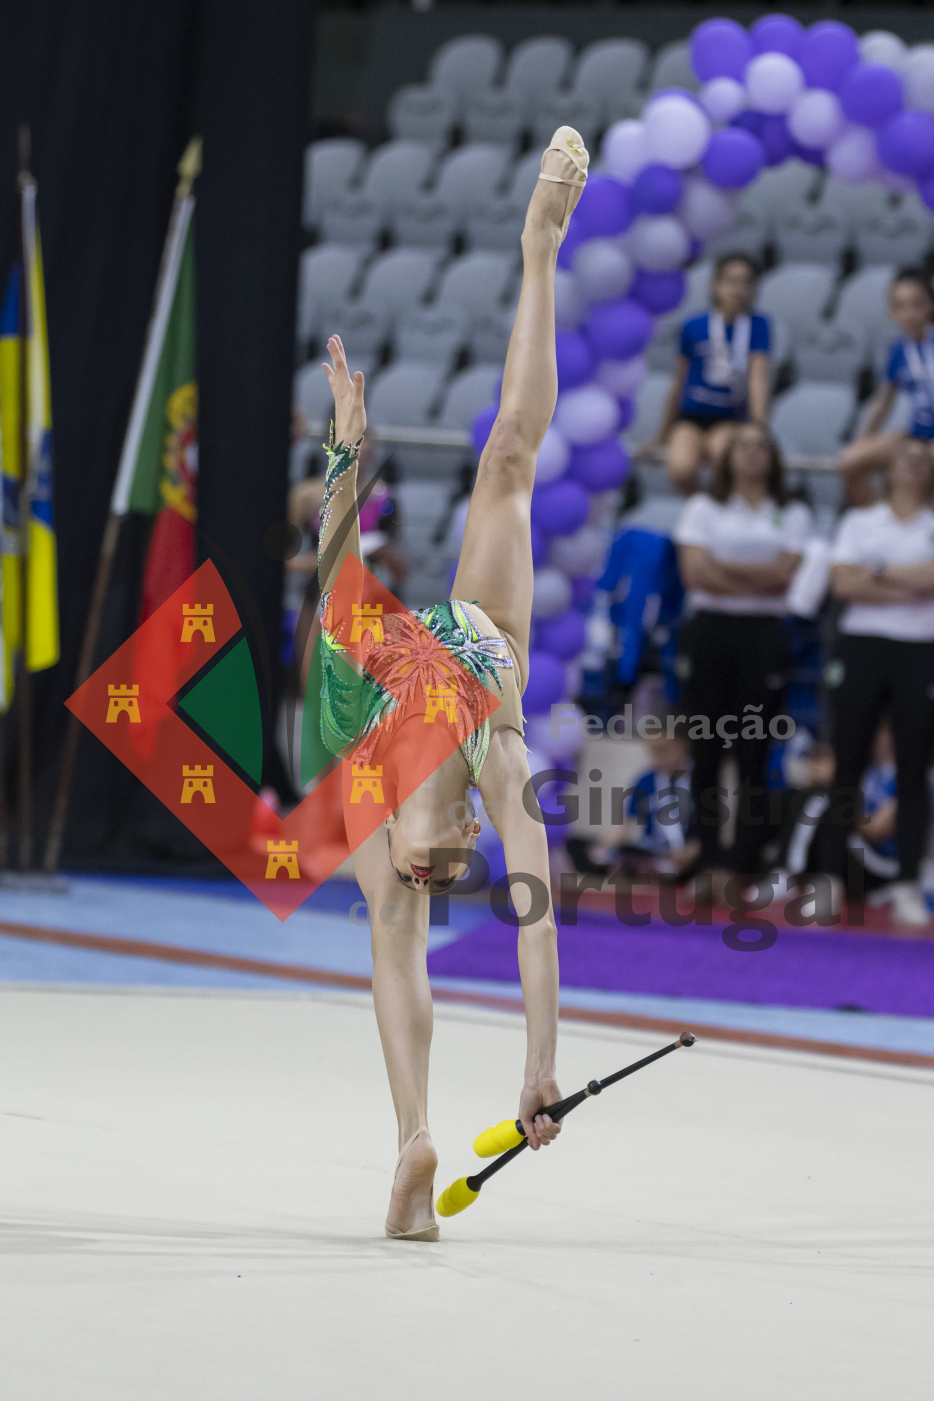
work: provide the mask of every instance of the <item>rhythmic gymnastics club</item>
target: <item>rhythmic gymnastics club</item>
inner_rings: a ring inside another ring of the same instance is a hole
[[[459,1179],[445,1190],[436,1203],[437,1214],[447,1217],[458,1214],[475,1201],[484,1183],[516,1157],[529,1145],[521,1120],[505,1120],[480,1134],[474,1142],[474,1151],[480,1158],[500,1154],[497,1160],[478,1174]],[[696,1037],[691,1032],[682,1032],[678,1040],[600,1081],[592,1080],[586,1088],[550,1106],[543,1107],[538,1113],[547,1114],[556,1122],[589,1098],[598,1095],[606,1088],[683,1046],[688,1047],[695,1043]]]

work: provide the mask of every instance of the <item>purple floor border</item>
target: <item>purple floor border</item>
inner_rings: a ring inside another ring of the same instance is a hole
[[[776,944],[760,952],[740,952],[724,945],[721,928],[671,927],[655,922],[638,929],[621,925],[612,917],[581,912],[579,926],[558,929],[562,986],[634,993],[828,1009],[843,1008],[911,1016],[934,1017],[934,942],[816,930],[779,930]],[[515,930],[491,918],[428,956],[430,975],[514,983],[519,979]]]

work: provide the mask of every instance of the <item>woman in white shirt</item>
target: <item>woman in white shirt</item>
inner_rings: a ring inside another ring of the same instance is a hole
[[[786,594],[810,531],[810,512],[803,504],[788,502],[779,450],[767,430],[753,423],[737,427],[717,467],[710,493],[698,493],[687,503],[674,532],[681,572],[694,616],[680,633],[678,666],[683,685],[682,708],[688,712],[694,759],[692,784],[701,848],[697,869],[742,873],[753,875],[759,866],[759,849],[769,834],[766,777],[770,721],[779,713],[791,657],[782,617],[787,613]],[[719,845],[724,811],[717,794],[721,759],[732,754],[737,758],[742,786],[733,845],[727,852]]]
[[[926,926],[930,918],[917,881],[927,835],[928,804],[927,771],[934,755],[934,509],[934,461],[929,443],[908,438],[897,447],[890,470],[888,499],[869,507],[849,511],[842,521],[833,552],[832,582],[835,595],[849,603],[840,621],[835,657],[827,671],[835,715],[836,788],[857,789],[881,718],[888,711],[895,743],[897,776],[897,843],[900,872],[892,891],[893,912],[897,923]],[[829,825],[831,872],[845,876],[848,829],[840,824]]]

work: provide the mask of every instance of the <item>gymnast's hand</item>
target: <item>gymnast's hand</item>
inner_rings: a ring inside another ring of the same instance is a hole
[[[344,349],[340,337],[336,335],[329,337],[327,344],[333,367],[324,362],[335,403],[335,442],[355,446],[362,438],[366,429],[366,416],[364,404],[364,375],[358,370],[351,379]]]
[[[561,1131],[561,1123],[553,1123],[549,1115],[542,1115],[536,1112],[544,1105],[557,1103],[562,1097],[556,1082],[551,1079],[532,1084],[526,1083],[521,1093],[518,1117],[522,1123],[527,1135],[529,1146],[534,1150],[553,1141]]]

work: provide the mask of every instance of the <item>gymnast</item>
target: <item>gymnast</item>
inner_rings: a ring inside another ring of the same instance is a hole
[[[518,1112],[533,1150],[554,1140],[561,1127],[537,1111],[561,1098],[555,1078],[558,1001],[558,959],[545,827],[525,810],[522,794],[531,778],[523,738],[522,693],[528,678],[533,572],[529,515],[537,455],[557,400],[554,287],[557,253],[586,179],[589,156],[577,131],[561,126],[543,156],[541,177],[530,200],[522,236],[523,284],[505,365],[499,413],[481,456],[450,600],[414,614],[501,703],[355,852],[355,874],[368,903],[373,948],[373,997],[398,1127],[399,1152],[385,1229],[390,1238],[433,1242],[440,1236],[432,1202],[437,1157],[426,1122],[432,1003],[426,965],[430,894],[445,893],[466,870],[480,827],[470,804],[469,789],[477,786],[504,845],[508,871],[533,874],[549,893],[546,913],[518,929],[518,955],[526,1011],[527,1053]],[[329,595],[348,552],[360,556],[356,522],[339,543],[339,528],[355,510],[357,454],[366,427],[363,374],[350,376],[341,340],[333,335],[328,342],[335,408],[319,549],[324,629]],[[343,730],[326,669],[322,688],[321,731],[330,752],[358,757],[362,739],[392,710],[392,697],[371,705],[362,730],[358,714]],[[406,626],[399,615],[391,615],[385,647],[400,649]],[[407,708],[397,730],[424,725],[424,699],[418,714]],[[432,851],[463,849],[464,861],[432,861]],[[325,658],[340,650],[337,640],[326,637]],[[382,920],[385,905],[393,904],[392,924]]]

